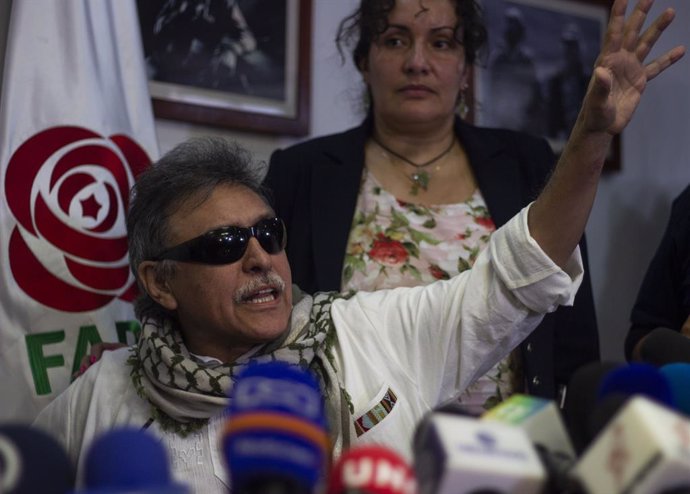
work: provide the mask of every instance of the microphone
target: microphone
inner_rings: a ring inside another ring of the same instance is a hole
[[[359,445],[351,448],[344,453],[335,464],[331,472],[327,494],[416,494],[416,482],[413,470],[401,456],[389,449],[378,445]]]
[[[492,420],[522,428],[533,443],[544,448],[555,458],[559,458],[565,462],[575,461],[576,455],[559,409],[553,401],[537,397],[521,394],[515,394],[487,411],[481,416],[481,420]]]
[[[44,432],[26,425],[16,424],[2,424],[0,428],[0,492],[7,494],[65,494],[70,493],[74,485],[74,469],[65,451],[56,439]]]
[[[644,396],[672,409],[675,409],[675,401],[668,381],[654,365],[642,363],[632,363],[612,370],[603,377],[599,385],[596,404],[587,417],[587,434],[589,442],[599,434],[609,421],[627,402],[630,397],[638,395]]]
[[[522,494],[541,493],[546,481],[546,472],[537,453],[523,429],[493,421],[484,421],[457,415],[430,413],[417,426],[413,442],[414,466],[420,494],[464,494],[486,492],[505,494],[518,493]]]
[[[640,357],[642,361],[659,367],[671,363],[681,362],[690,363],[690,339],[679,332],[664,327],[660,327],[651,331],[642,341],[640,345]]]
[[[608,374],[603,377],[599,386],[598,400],[612,394],[619,393],[625,395],[641,394],[671,408],[675,406],[674,400],[670,386],[667,380],[654,365],[643,363],[633,363],[611,370]]]
[[[546,492],[562,493],[580,490],[575,481],[569,473],[576,460],[576,454],[559,410],[554,401],[521,394],[515,394],[482,414],[481,420],[495,421],[521,428],[533,444],[548,474]]]
[[[229,416],[225,426],[222,443],[225,458],[229,471],[232,490],[235,494],[273,493],[312,494],[323,486],[329,457],[330,445],[326,430],[323,399],[315,376],[302,368],[282,362],[252,363],[238,375],[230,397]]]
[[[129,427],[119,427],[99,435],[88,448],[84,465],[84,489],[77,492],[81,494],[188,494],[192,491],[185,485],[172,481],[166,449],[157,438],[145,430]]]
[[[608,424],[613,416],[626,405],[628,401],[633,395],[624,393],[612,393],[600,399],[594,406],[587,417],[586,424],[587,428],[586,431],[588,439],[587,446],[589,446],[598,435]]]
[[[664,376],[670,386],[675,404],[675,409],[681,413],[690,417],[690,363],[678,362],[665,365],[659,368],[660,373]]]
[[[681,492],[690,485],[690,421],[674,411],[643,395],[632,395],[615,415],[585,452],[574,468],[574,472],[590,494],[604,494]]]
[[[602,380],[609,372],[622,366],[620,363],[608,362],[591,362],[580,367],[573,374],[568,384],[563,406],[563,417],[571,440],[577,454],[581,454],[592,439],[589,430],[588,418],[594,408],[599,396],[599,387]]]

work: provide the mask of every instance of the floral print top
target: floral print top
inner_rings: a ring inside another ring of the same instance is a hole
[[[370,290],[427,284],[436,280],[449,278],[471,267],[495,228],[481,193],[477,189],[469,200],[463,203],[425,206],[400,201],[382,188],[373,175],[365,167],[360,192],[347,247],[342,280],[342,290]],[[461,403],[477,413],[490,408],[507,397],[510,393],[513,376],[509,364],[510,358],[506,358],[468,388],[461,398]]]

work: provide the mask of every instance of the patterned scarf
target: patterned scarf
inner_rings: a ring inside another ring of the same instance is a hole
[[[351,400],[338,378],[333,362],[333,348],[336,337],[335,328],[330,313],[331,302],[344,296],[334,293],[318,294],[314,297],[305,294],[293,285],[293,307],[290,326],[283,337],[249,352],[230,364],[208,364],[201,361],[187,350],[174,320],[159,321],[149,318],[143,320],[140,338],[128,361],[132,368],[131,377],[138,394],[152,405],[152,417],[163,429],[185,435],[206,425],[209,418],[221,412],[229,403],[228,396],[239,372],[251,362],[283,361],[312,370],[319,379],[324,397],[334,456],[349,446],[354,435]]]

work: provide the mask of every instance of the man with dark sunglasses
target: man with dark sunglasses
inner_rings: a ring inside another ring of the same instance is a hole
[[[507,354],[538,324],[544,314],[572,301],[583,274],[578,246],[595,196],[597,184],[612,136],[627,126],[646,82],[682,57],[685,48],[675,47],[645,66],[643,61],[652,45],[674,16],[666,10],[645,33],[639,34],[650,3],[640,2],[629,20],[625,21],[625,0],[615,0],[606,43],[576,125],[552,177],[536,200],[493,234],[472,268],[453,278],[423,286],[365,293],[306,295],[293,285],[284,246],[286,233],[260,188],[259,175],[245,151],[220,139],[197,139],[181,144],[138,177],[127,219],[130,263],[143,292],[135,307],[143,327],[136,347],[109,352],[40,414],[36,423],[57,435],[81,470],[87,447],[96,435],[119,424],[137,425],[153,431],[169,449],[176,478],[190,482],[197,493],[227,492],[227,480],[218,446],[224,422],[223,412],[236,375],[250,363],[279,360],[311,369],[320,381],[326,405],[334,456],[355,443],[381,442],[409,457],[411,437],[417,423],[432,407],[454,400],[469,384]]]

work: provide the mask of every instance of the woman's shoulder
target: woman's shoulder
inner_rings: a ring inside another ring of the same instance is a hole
[[[367,137],[367,132],[365,123],[341,132],[312,138],[275,151],[271,157],[272,162],[277,157],[285,158],[292,157],[299,157],[312,154],[334,153],[350,151],[354,147],[361,147],[362,149]]]
[[[505,179],[512,177],[532,185],[540,187],[556,163],[556,157],[551,147],[545,138],[514,130],[502,128],[481,127],[466,123],[461,123],[457,128],[458,135],[465,146],[476,173],[482,172],[485,180],[493,180],[498,178],[494,175],[499,174]]]
[[[457,125],[457,130],[461,137],[472,138],[483,140],[493,141],[497,144],[517,146],[516,147],[529,149],[535,146],[550,147],[546,138],[520,131],[504,128],[478,126],[461,120]]]
[[[676,235],[683,239],[682,245],[684,245],[686,251],[690,251],[690,185],[688,185],[680,194],[673,199],[668,229],[673,231],[675,236]]]
[[[690,185],[688,185],[679,195],[674,198],[673,203],[673,208],[676,210],[680,210],[686,212],[690,211]]]

